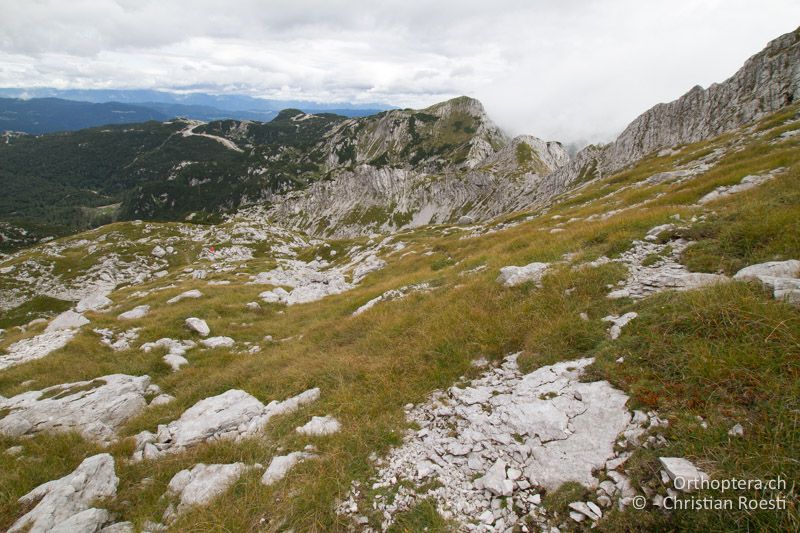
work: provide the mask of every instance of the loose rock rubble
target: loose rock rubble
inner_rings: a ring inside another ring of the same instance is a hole
[[[615,443],[637,444],[646,424],[654,425],[662,422],[637,411],[635,418],[626,408],[627,396],[604,381],[588,383],[579,382],[582,371],[594,360],[583,359],[546,366],[524,376],[519,371],[515,355],[508,356],[500,368],[492,369],[468,385],[434,393],[427,403],[409,409],[406,416],[421,428],[406,435],[402,446],[391,451],[387,459],[378,463],[379,471],[371,488],[397,490],[394,498],[373,500],[372,506],[381,518],[384,531],[393,521],[395,514],[411,507],[421,498],[434,498],[443,516],[457,520],[464,530],[503,531],[531,520],[545,525],[546,517],[540,506],[542,489],[554,490],[568,480],[596,488],[599,483],[593,472],[618,468],[630,454],[615,451]],[[361,492],[355,485],[349,497],[338,509],[364,526],[366,518],[360,515],[358,502]],[[418,488],[437,480],[439,485],[420,494],[401,480]]]
[[[292,412],[307,404],[316,400],[321,393],[316,387],[284,401],[272,401],[266,406],[253,396],[241,390],[232,389],[222,394],[202,400],[184,412],[179,419],[166,425],[159,425],[156,435],[146,430],[136,435],[136,451],[133,456],[133,460],[152,459],[167,453],[175,453],[203,442],[226,439],[237,440],[260,433],[272,417]]]
[[[739,184],[728,186],[722,186],[718,187],[698,200],[698,204],[703,205],[756,187],[775,178],[780,173],[785,169],[782,168],[776,168],[767,173],[760,175],[749,175],[744,177]]]
[[[515,286],[530,281],[539,284],[550,265],[547,263],[534,262],[524,266],[507,266],[501,268],[497,281],[507,287]]]
[[[628,312],[621,316],[613,315],[606,316],[602,320],[606,322],[611,322],[612,326],[609,330],[609,335],[611,340],[615,340],[620,336],[622,328],[639,315],[635,312]]]
[[[39,533],[48,532],[92,532],[99,531],[113,520],[109,511],[92,507],[96,500],[114,497],[119,481],[115,473],[114,460],[110,454],[104,453],[87,458],[70,474],[62,478],[41,485],[20,499],[21,504],[28,505],[38,501],[34,508],[14,523],[8,531],[12,533],[21,532]]]
[[[618,261],[627,266],[629,271],[627,279],[622,283],[622,287],[609,293],[608,298],[623,298],[627,297],[638,299],[666,290],[690,290],[728,281],[727,276],[716,274],[690,272],[678,260],[684,249],[688,246],[689,242],[683,239],[678,239],[662,244],[645,240],[633,242],[632,248],[623,253]],[[659,256],[658,261],[648,266],[642,264],[648,256]]]
[[[177,371],[184,365],[188,364],[188,360],[184,356],[187,351],[195,347],[196,343],[190,340],[185,340],[181,341],[169,338],[163,338],[156,341],[143,344],[140,349],[147,353],[153,349],[159,347],[167,348],[168,352],[162,359],[171,367],[173,371]]]
[[[113,374],[86,381],[58,385],[38,391],[31,391],[0,401],[0,412],[8,410],[8,414],[0,420],[0,434],[16,437],[47,431],[57,432],[78,431],[84,438],[105,442],[114,439],[116,429],[143,410],[147,406],[146,396],[151,382],[149,376],[133,376],[121,374]]]
[[[119,332],[106,328],[100,328],[92,330],[96,333],[101,336],[100,342],[116,351],[121,351],[130,349],[134,341],[138,338],[141,328],[134,328],[124,331]]]

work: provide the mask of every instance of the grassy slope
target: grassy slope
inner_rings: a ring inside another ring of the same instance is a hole
[[[687,254],[687,262],[696,268],[734,270],[740,264],[779,258],[800,258],[798,219],[799,141],[768,144],[783,121],[777,121],[765,136],[725,158],[711,171],[683,184],[618,190],[685,159],[696,158],[735,136],[684,148],[678,155],[644,160],[636,168],[591,184],[556,204],[547,216],[480,238],[459,240],[461,233],[426,227],[402,236],[409,248],[388,258],[388,268],[370,275],[358,289],[311,304],[290,307],[266,306],[259,312],[245,310],[244,303],[255,299],[261,288],[236,281],[228,286],[200,286],[207,297],[166,306],[164,300],[198,283],[180,282],[178,287],[136,299],[127,288],[111,296],[127,308],[146,302],[155,308],[150,316],[129,325],[143,327],[140,343],[166,336],[187,338],[181,322],[189,315],[207,319],[213,332],[256,343],[269,333],[276,339],[302,334],[302,338],[264,345],[260,355],[236,355],[223,350],[187,352],[191,365],[173,375],[161,360],[161,353],[112,352],[86,327],[68,347],[44,359],[0,373],[0,394],[8,396],[30,389],[117,372],[148,374],[177,401],[148,411],[123,428],[126,436],[174,419],[197,400],[236,386],[267,402],[319,385],[323,398],[297,413],[274,420],[264,437],[238,444],[218,442],[154,462],[125,464],[133,446],[126,440],[112,447],[121,481],[118,499],[111,506],[121,517],[138,523],[159,519],[167,503],[159,500],[172,474],[197,462],[268,462],[279,450],[292,451],[313,441],[322,458],[299,465],[285,480],[269,489],[260,485],[256,471],[244,476],[231,491],[207,508],[194,510],[174,525],[175,531],[336,530],[346,526],[332,509],[354,479],[367,479],[372,471],[367,457],[399,443],[405,426],[402,406],[474,373],[469,361],[482,355],[497,361],[510,351],[522,350],[526,368],[585,355],[597,356],[592,377],[608,379],[631,395],[631,406],[655,407],[671,421],[668,447],[657,454],[687,456],[717,477],[769,477],[779,473],[791,481],[800,478],[798,431],[800,319],[797,309],[775,301],[757,287],[740,283],[683,294],[665,294],[640,302],[606,300],[607,285],[624,278],[624,269],[614,264],[574,271],[566,265],[557,268],[540,289],[530,286],[504,290],[494,280],[501,265],[559,260],[564,253],[577,252],[576,262],[619,253],[653,226],[667,222],[672,215],[710,214],[698,247],[719,262],[697,261],[698,251]],[[20,443],[26,448],[23,460],[0,454],[0,526],[6,527],[23,512],[15,500],[38,484],[68,473],[98,449],[71,434],[21,440],[0,438],[0,449]],[[798,509],[782,513],[675,513],[669,520],[657,512],[611,513],[602,526],[609,530],[789,530],[798,528]],[[778,166],[789,170],[769,185],[699,209],[689,205],[718,185],[737,183],[743,176]],[[349,317],[355,308],[388,289],[420,281],[435,281],[437,290],[380,305],[356,318]],[[293,429],[313,415],[334,414],[345,426],[339,435],[313,439],[299,438]],[[427,503],[402,518],[399,530],[441,529],[447,527]],[[602,316],[633,310],[641,313],[616,343],[607,340]],[[547,231],[559,222],[636,204],[645,199],[651,202],[605,220],[567,224],[560,234]],[[646,481],[654,474],[654,453],[643,449],[630,461],[637,478]],[[112,314],[90,314],[93,328],[118,326]],[[746,426],[744,439],[730,440],[726,430],[737,421]],[[483,263],[487,270],[463,277],[458,274]],[[693,416],[704,415],[710,428],[703,431]],[[741,246],[741,235],[752,235],[752,245]],[[176,281],[173,275],[154,283],[165,285]],[[0,348],[15,338],[0,339]],[[613,361],[624,354],[623,366]],[[588,312],[588,323],[577,315]]]

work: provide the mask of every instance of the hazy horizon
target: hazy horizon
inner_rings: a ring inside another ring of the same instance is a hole
[[[420,108],[462,94],[481,100],[496,123],[511,134],[526,133],[567,143],[609,141],[639,114],[657,103],[673,100],[695,85],[707,86],[727,78],[771,40],[798,27],[800,4],[784,0],[762,2],[682,1],[653,5],[627,0],[550,3],[513,1],[495,3],[443,1],[430,6],[391,1],[365,7],[348,2],[272,3],[243,0],[230,5],[217,2],[92,1],[23,3],[0,0],[0,86],[25,88],[194,90],[214,94],[238,94],[271,99],[317,102],[373,103]]]

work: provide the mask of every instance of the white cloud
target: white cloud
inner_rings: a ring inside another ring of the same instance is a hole
[[[306,1],[112,0],[34,1],[0,0],[0,85],[10,87],[109,88],[205,87],[275,98],[386,103],[419,107],[462,93],[480,98],[500,125],[514,133],[527,132],[547,138],[606,140],[651,105],[677,97],[697,83],[704,86],[727,77],[769,40],[793,29],[800,19],[800,3],[793,0],[729,0],[643,2],[636,0],[499,1],[445,0],[434,2],[393,1],[381,2]]]

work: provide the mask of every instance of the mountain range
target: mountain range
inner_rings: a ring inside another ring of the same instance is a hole
[[[800,409],[800,28],[769,43],[729,79],[644,111],[614,142],[569,155],[560,143],[526,135],[511,138],[492,122],[478,100],[462,96],[420,110],[394,109],[363,118],[285,108],[270,121],[169,119],[37,135],[6,132],[0,145],[0,402],[0,526],[1,530],[126,533],[168,531],[499,531],[508,532],[794,531],[800,522],[792,480],[800,479],[798,420]],[[732,491],[721,486],[724,480],[743,481]]]
[[[344,102],[336,103],[324,103],[305,101],[275,100],[232,94],[215,95],[193,91],[184,93],[153,90],[120,90],[78,89],[64,90],[49,88],[0,88],[0,131],[14,131],[35,134],[78,130],[88,127],[155,120],[162,121],[177,117],[207,121],[229,119],[268,121],[275,117],[281,109],[298,108],[310,113],[319,112],[333,113],[349,117],[367,116],[393,107],[384,104],[372,103],[356,104]]]

